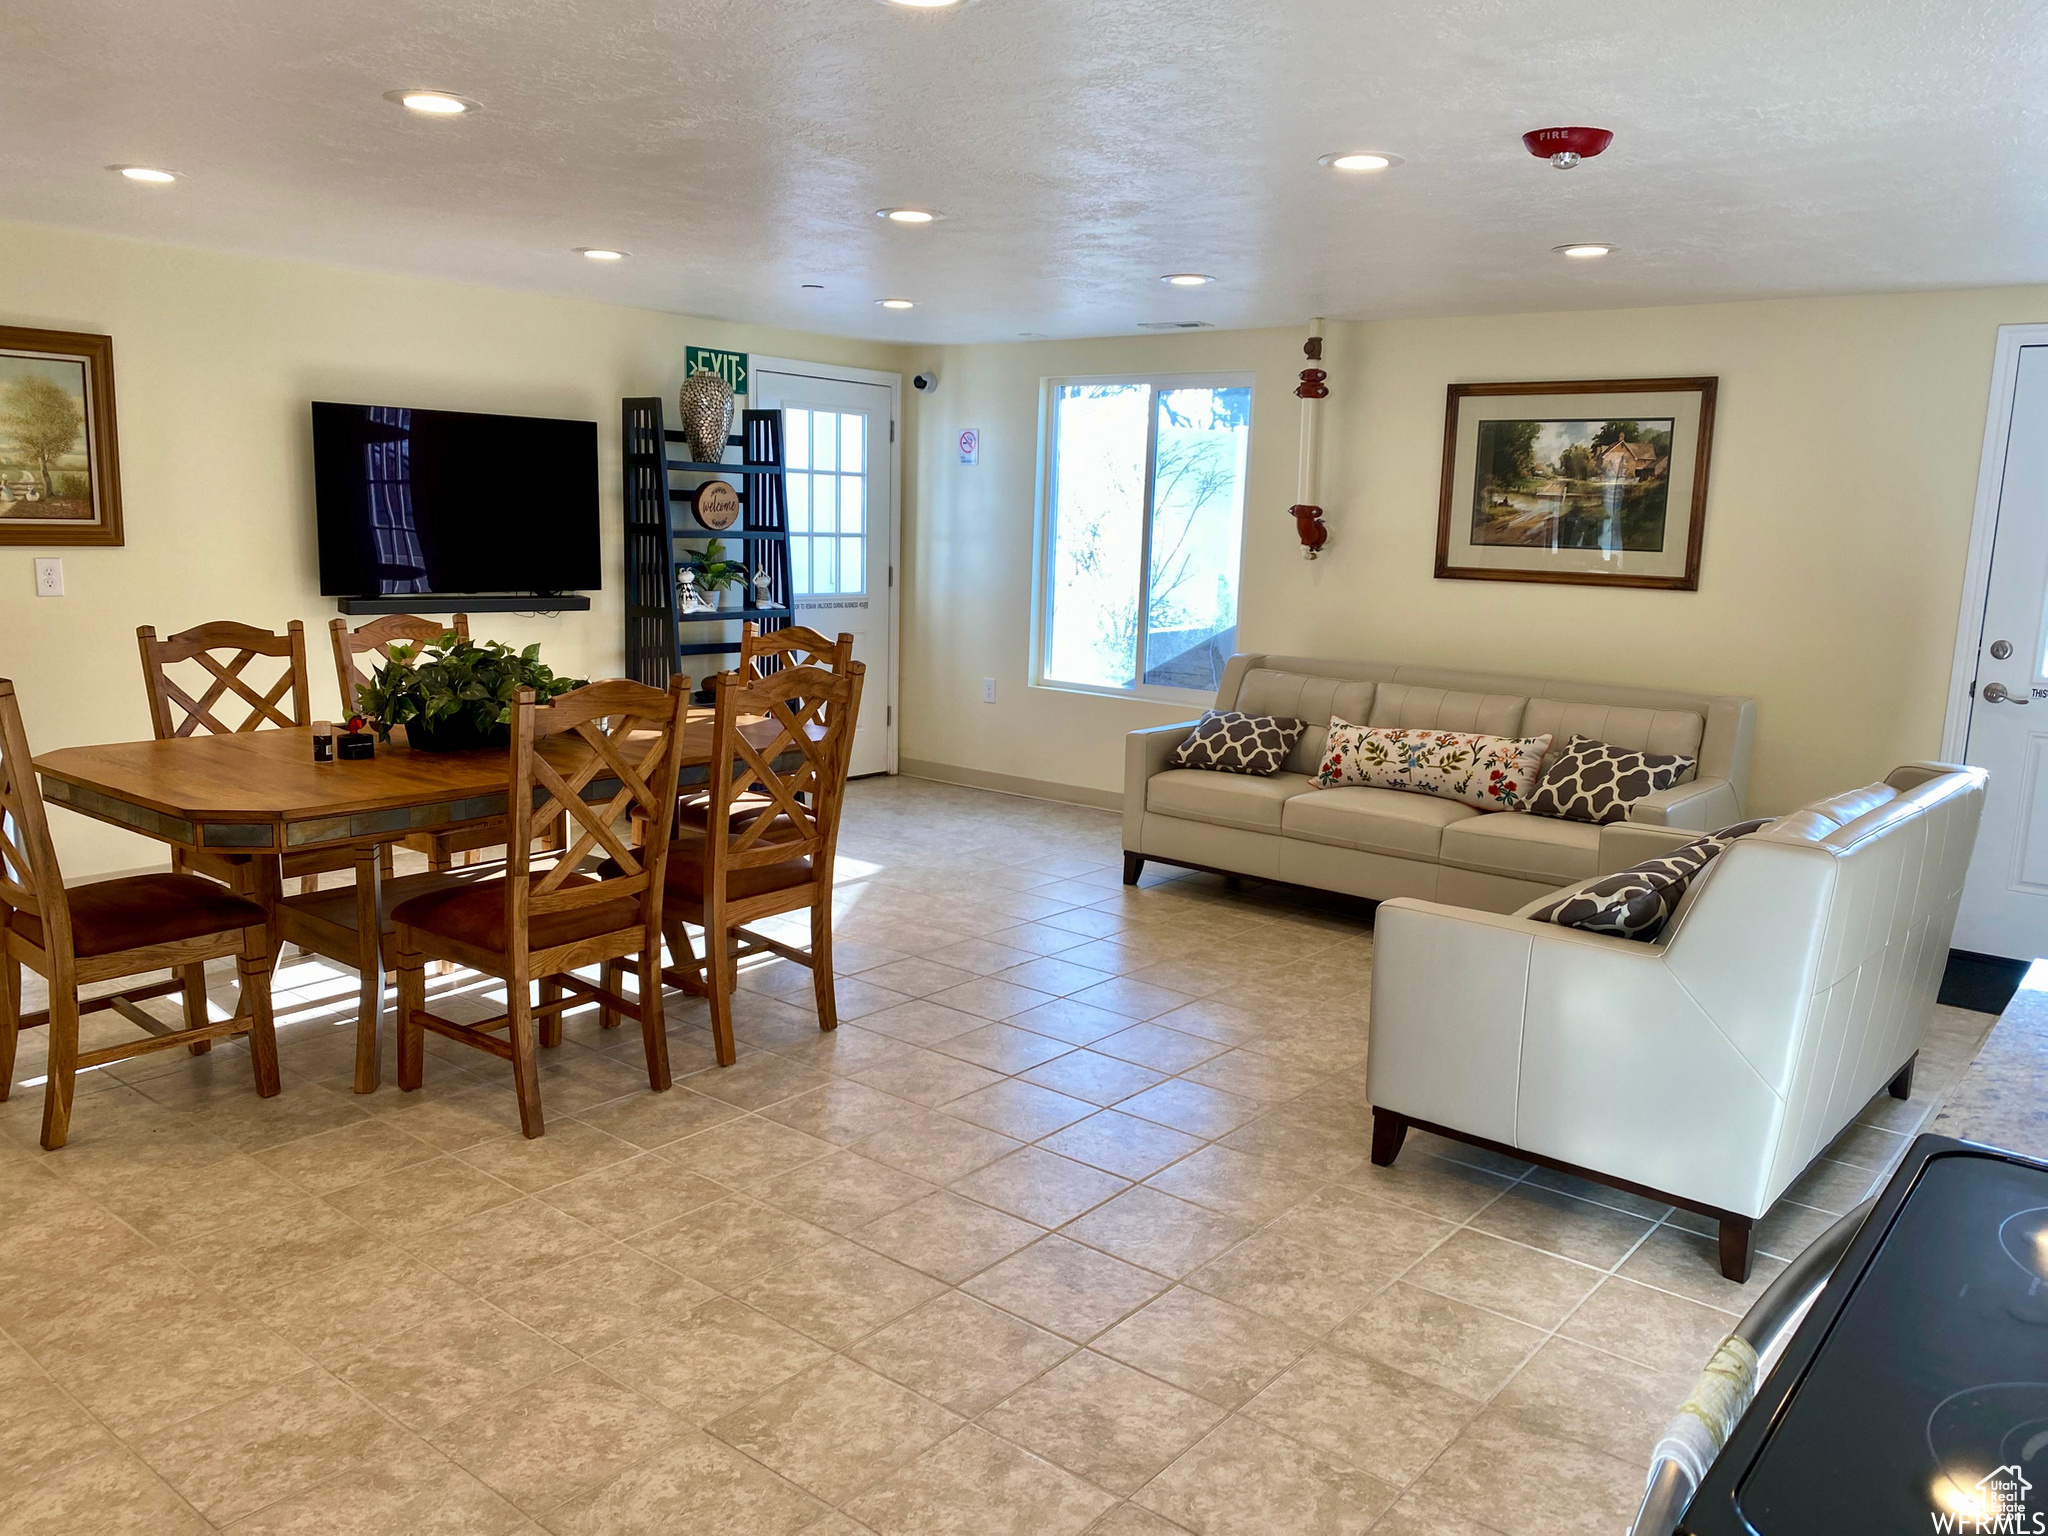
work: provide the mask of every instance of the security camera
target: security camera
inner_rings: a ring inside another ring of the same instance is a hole
[[[935,373],[927,372],[921,372],[914,375],[912,380],[913,388],[919,392],[928,393],[936,392],[939,382],[938,377]]]

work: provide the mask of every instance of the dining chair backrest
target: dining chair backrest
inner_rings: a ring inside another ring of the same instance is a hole
[[[514,699],[506,893],[508,951],[524,957],[532,918],[639,897],[651,932],[659,932],[659,909],[676,801],[676,787],[691,680],[677,675],[666,691],[626,679],[594,682],[540,705],[531,689],[521,687]],[[532,872],[533,842],[559,818],[566,819],[565,849],[537,879]],[[550,738],[575,735],[589,751],[587,757],[565,775],[540,749]],[[637,812],[653,835],[637,850],[621,832],[621,821]],[[619,785],[606,801],[586,801],[585,788],[610,781]],[[593,880],[582,867],[594,853],[605,859]]]
[[[725,873],[808,857],[821,878],[829,878],[850,757],[854,722],[864,678],[864,664],[849,661],[839,673],[815,666],[788,667],[765,678],[747,682],[738,671],[720,674],[715,681],[715,712],[707,828],[726,828],[724,835],[709,835],[705,858],[707,894],[723,890]],[[743,791],[767,800],[767,813],[733,824],[732,802]],[[752,740],[741,725],[756,716],[775,727],[772,740]]]
[[[467,614],[457,613],[445,624],[437,620],[409,614],[387,614],[351,631],[346,617],[337,617],[329,624],[343,720],[359,712],[358,688],[368,684],[370,679],[357,664],[357,658],[373,652],[387,662],[394,642],[417,646],[437,641],[449,633],[466,640],[469,636]]]
[[[755,621],[747,621],[743,626],[738,670],[746,680],[757,680],[787,666],[810,664],[841,673],[852,659],[853,635],[843,632],[833,640],[808,627],[793,625],[763,634]]]
[[[283,635],[233,621],[212,621],[161,639],[149,625],[137,630],[155,737],[160,740],[205,733],[234,734],[266,727],[296,727],[310,724],[308,669],[303,622],[292,619]],[[259,658],[284,659],[286,666],[269,686],[247,674],[252,662]],[[170,668],[192,663],[203,686],[195,695],[171,675]],[[225,720],[219,712],[245,705],[248,713],[238,721]]]
[[[0,906],[32,916],[41,922],[44,948],[50,954],[68,954],[71,944],[69,903],[61,898],[62,882],[12,680],[0,679]],[[7,927],[7,914],[0,911],[0,928]]]

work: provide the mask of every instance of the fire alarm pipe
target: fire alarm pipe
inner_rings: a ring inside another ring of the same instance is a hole
[[[1303,351],[1309,366],[1301,371],[1295,393],[1302,401],[1301,429],[1296,503],[1290,508],[1306,558],[1313,561],[1329,540],[1319,499],[1319,462],[1321,403],[1329,394],[1326,371],[1318,366],[1322,358],[1322,319],[1312,320]]]

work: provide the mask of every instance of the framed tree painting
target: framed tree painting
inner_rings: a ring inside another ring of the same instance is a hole
[[[1717,380],[1705,377],[1533,383],[1453,384],[1448,392],[1435,571],[1436,577],[1697,590]]]
[[[122,545],[123,541],[110,336],[0,326],[0,546]]]

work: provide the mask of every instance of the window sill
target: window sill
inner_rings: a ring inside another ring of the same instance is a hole
[[[1118,688],[1035,678],[1029,686],[1036,689],[1174,707],[1191,707],[1197,710],[1213,708],[1215,695],[1212,691],[1200,691],[1143,684],[1133,688]]]

